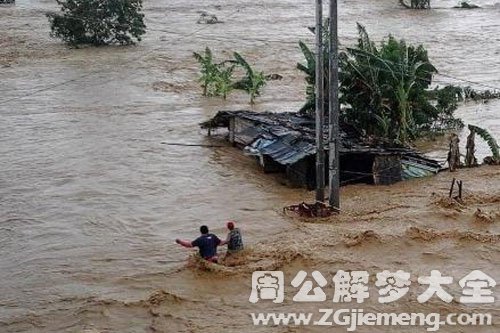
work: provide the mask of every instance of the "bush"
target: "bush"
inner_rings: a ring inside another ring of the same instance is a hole
[[[135,41],[140,41],[146,27],[143,21],[144,16],[141,12],[142,8],[142,0],[56,0],[61,6],[61,13],[51,13],[47,14],[51,28],[51,35],[61,39],[70,45],[89,44],[97,46],[117,43],[123,45],[135,44]]]

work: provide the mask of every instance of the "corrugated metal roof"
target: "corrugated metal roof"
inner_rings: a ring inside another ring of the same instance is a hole
[[[315,146],[305,141],[299,139],[289,140],[289,137],[283,137],[276,140],[272,143],[260,149],[260,153],[263,155],[267,155],[277,162],[283,165],[290,165],[295,163],[308,156],[316,153],[316,149]]]
[[[289,112],[280,113],[260,112],[242,110],[240,111],[221,111],[211,120],[201,124],[202,128],[229,127],[229,118],[240,118],[248,121],[249,126],[238,131],[245,139],[242,143],[246,145],[245,153],[252,155],[266,155],[282,165],[291,165],[308,156],[316,153],[315,140],[315,124],[314,119]],[[339,150],[341,154],[375,154],[379,155],[394,154],[400,154],[409,158],[411,156],[421,163],[425,162],[434,168],[438,168],[439,164],[432,160],[427,160],[412,150],[405,148],[389,148],[368,144],[362,140],[360,134],[356,130],[345,124],[341,125],[340,135],[341,143]],[[328,135],[328,128],[326,125],[324,129],[325,149],[328,149],[327,139]]]

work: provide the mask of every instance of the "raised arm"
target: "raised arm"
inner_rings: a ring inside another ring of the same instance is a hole
[[[177,240],[175,240],[177,244],[179,244],[184,247],[188,248],[192,248],[193,246],[192,242],[187,240],[175,239]]]

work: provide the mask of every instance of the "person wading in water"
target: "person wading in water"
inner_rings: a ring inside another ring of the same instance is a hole
[[[230,221],[229,220],[226,225],[229,231],[226,240],[221,243],[221,245],[223,245],[227,244],[228,249],[227,250],[227,254],[230,254],[238,252],[242,250],[243,250],[243,242],[241,233],[239,228],[235,228],[235,226],[234,222]]]
[[[200,227],[201,236],[191,242],[186,240],[176,239],[176,243],[188,248],[198,247],[200,256],[206,260],[212,262],[217,263],[218,259],[217,252],[217,247],[223,243],[216,235],[209,233],[209,230],[207,226],[204,225]]]

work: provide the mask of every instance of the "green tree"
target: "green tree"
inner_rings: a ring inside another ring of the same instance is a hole
[[[141,40],[141,36],[146,32],[146,27],[143,20],[145,15],[142,12],[142,0],[56,0],[61,7],[60,13],[47,13],[50,24],[52,36],[59,38],[71,45],[88,44],[98,46],[116,43],[124,45],[129,45]]]

